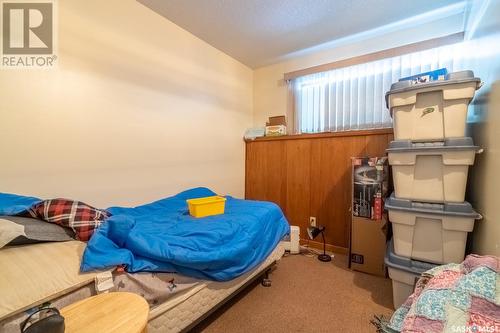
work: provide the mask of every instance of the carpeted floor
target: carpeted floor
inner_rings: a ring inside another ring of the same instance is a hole
[[[261,286],[259,282],[255,283],[222,307],[194,329],[193,332],[255,332],[259,333],[274,332],[336,332],[353,333],[376,332],[370,321],[374,314],[384,314],[390,316],[392,312],[392,293],[391,280],[362,273],[350,271],[347,267],[347,256],[336,255],[331,263],[320,262],[316,258],[302,255],[292,255],[283,258],[270,276],[272,280],[272,286],[268,288]]]

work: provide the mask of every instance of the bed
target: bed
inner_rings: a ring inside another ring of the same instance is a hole
[[[60,308],[100,292],[128,291],[137,293],[144,297],[150,305],[149,332],[176,332],[189,330],[229,299],[258,278],[267,279],[267,274],[284,253],[284,246],[280,241],[290,228],[279,207],[271,203],[245,201],[228,197],[225,215],[194,220],[185,211],[185,198],[200,197],[213,194],[209,189],[196,188],[150,204],[133,208],[115,207],[108,209],[113,215],[99,228],[88,243],[72,241],[6,247],[0,250],[0,265],[2,272],[0,283],[2,294],[0,301],[0,332],[18,332],[20,322],[34,309],[47,303]],[[4,205],[3,214],[10,209]]]
[[[84,244],[77,241],[72,242],[36,244],[22,247],[16,249],[15,255],[12,255],[14,248],[0,251],[0,265],[8,269],[3,269],[0,281],[0,290],[9,292],[9,296],[3,292],[0,302],[0,331],[7,333],[19,333],[19,325],[26,317],[30,310],[44,303],[49,303],[53,306],[60,308],[83,299],[97,294],[94,280],[100,272],[82,274],[77,270],[80,263],[79,257],[83,252]],[[280,242],[267,258],[257,267],[243,275],[230,281],[222,282],[200,280],[192,286],[159,303],[150,296],[148,300],[150,304],[150,313],[148,325],[148,332],[180,332],[190,330],[219,307],[255,280],[266,276],[268,271],[278,262],[284,253],[284,245]],[[118,281],[114,275],[115,286],[112,290],[131,291],[119,286],[123,279]],[[62,269],[68,273],[60,279],[54,279]],[[37,276],[23,274],[28,270],[38,270]],[[22,277],[9,282],[5,281],[8,276],[15,276]],[[147,291],[136,290],[132,290],[146,296]],[[18,302],[12,302],[13,297],[22,297]],[[37,260],[42,254],[45,259],[41,262]],[[61,260],[61,253],[65,253],[65,260]],[[17,261],[19,265],[11,265],[13,260]],[[21,296],[14,292],[22,290]],[[142,273],[133,273],[131,277]],[[6,308],[5,304],[11,305]]]

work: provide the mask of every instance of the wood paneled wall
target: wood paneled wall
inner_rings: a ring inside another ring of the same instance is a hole
[[[351,197],[351,157],[370,156],[383,156],[389,143],[393,138],[392,129],[288,136],[275,138],[262,138],[246,142],[246,180],[245,195],[247,199],[273,201],[281,207],[291,225],[298,225],[301,230],[301,238],[307,238],[306,228],[309,224],[309,216],[315,216],[318,224],[326,226],[325,237],[330,250],[346,253],[349,243],[349,236]]]

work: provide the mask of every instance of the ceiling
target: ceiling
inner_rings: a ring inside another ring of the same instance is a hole
[[[296,0],[138,0],[146,6],[215,47],[250,67],[255,68],[275,62],[285,55],[321,44],[344,38],[412,17],[462,2],[456,0]]]

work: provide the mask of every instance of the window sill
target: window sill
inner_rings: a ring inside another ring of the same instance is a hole
[[[364,136],[386,134],[393,134],[393,128],[383,128],[379,129],[355,130],[348,131],[336,132],[309,133],[305,134],[289,135],[269,137],[260,137],[252,140],[250,139],[245,139],[245,142],[249,143],[254,142],[269,141],[286,140],[309,139],[316,139],[334,137]]]

